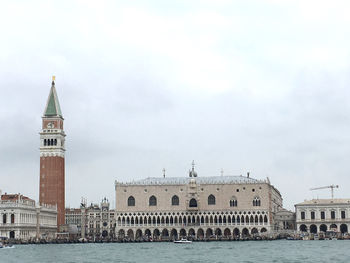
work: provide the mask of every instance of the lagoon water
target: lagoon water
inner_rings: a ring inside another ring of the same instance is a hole
[[[257,262],[262,263],[269,262],[325,262],[350,263],[350,240],[338,241],[296,241],[278,240],[276,241],[255,241],[233,242],[195,242],[191,244],[155,243],[115,243],[93,244],[18,245],[11,249],[0,249],[0,262],[8,263],[13,262],[29,263],[40,262],[75,262],[181,262],[253,262]]]

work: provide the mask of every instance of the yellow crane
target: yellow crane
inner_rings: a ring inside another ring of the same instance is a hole
[[[327,186],[314,188],[309,189],[312,190],[317,190],[330,188],[331,190],[331,195],[333,200],[334,196],[334,188],[339,188],[339,186],[337,185],[331,185]]]

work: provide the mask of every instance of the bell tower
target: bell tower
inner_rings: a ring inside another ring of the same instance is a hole
[[[64,119],[62,115],[55,87],[55,78],[53,75],[52,84],[44,113],[42,117],[42,129],[40,133],[40,182],[39,201],[41,205],[44,204],[57,205],[57,228],[65,223],[65,135],[63,128]]]

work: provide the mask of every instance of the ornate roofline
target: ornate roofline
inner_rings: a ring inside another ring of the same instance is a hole
[[[115,181],[115,186],[120,185],[118,186],[145,185],[184,185],[188,184],[191,180],[195,180],[197,184],[258,184],[265,183],[269,184],[268,180],[259,180],[247,177],[241,176],[214,176],[210,177],[198,177],[194,178],[186,177],[168,177],[164,178],[158,177],[149,177],[145,179],[137,180],[126,182]]]

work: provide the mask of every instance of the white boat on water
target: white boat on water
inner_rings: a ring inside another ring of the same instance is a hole
[[[181,240],[175,240],[174,243],[176,243],[183,244],[192,243],[192,241],[182,238]]]
[[[10,244],[11,245],[3,245],[1,242],[0,245],[0,249],[3,249],[14,248],[14,246]]]

